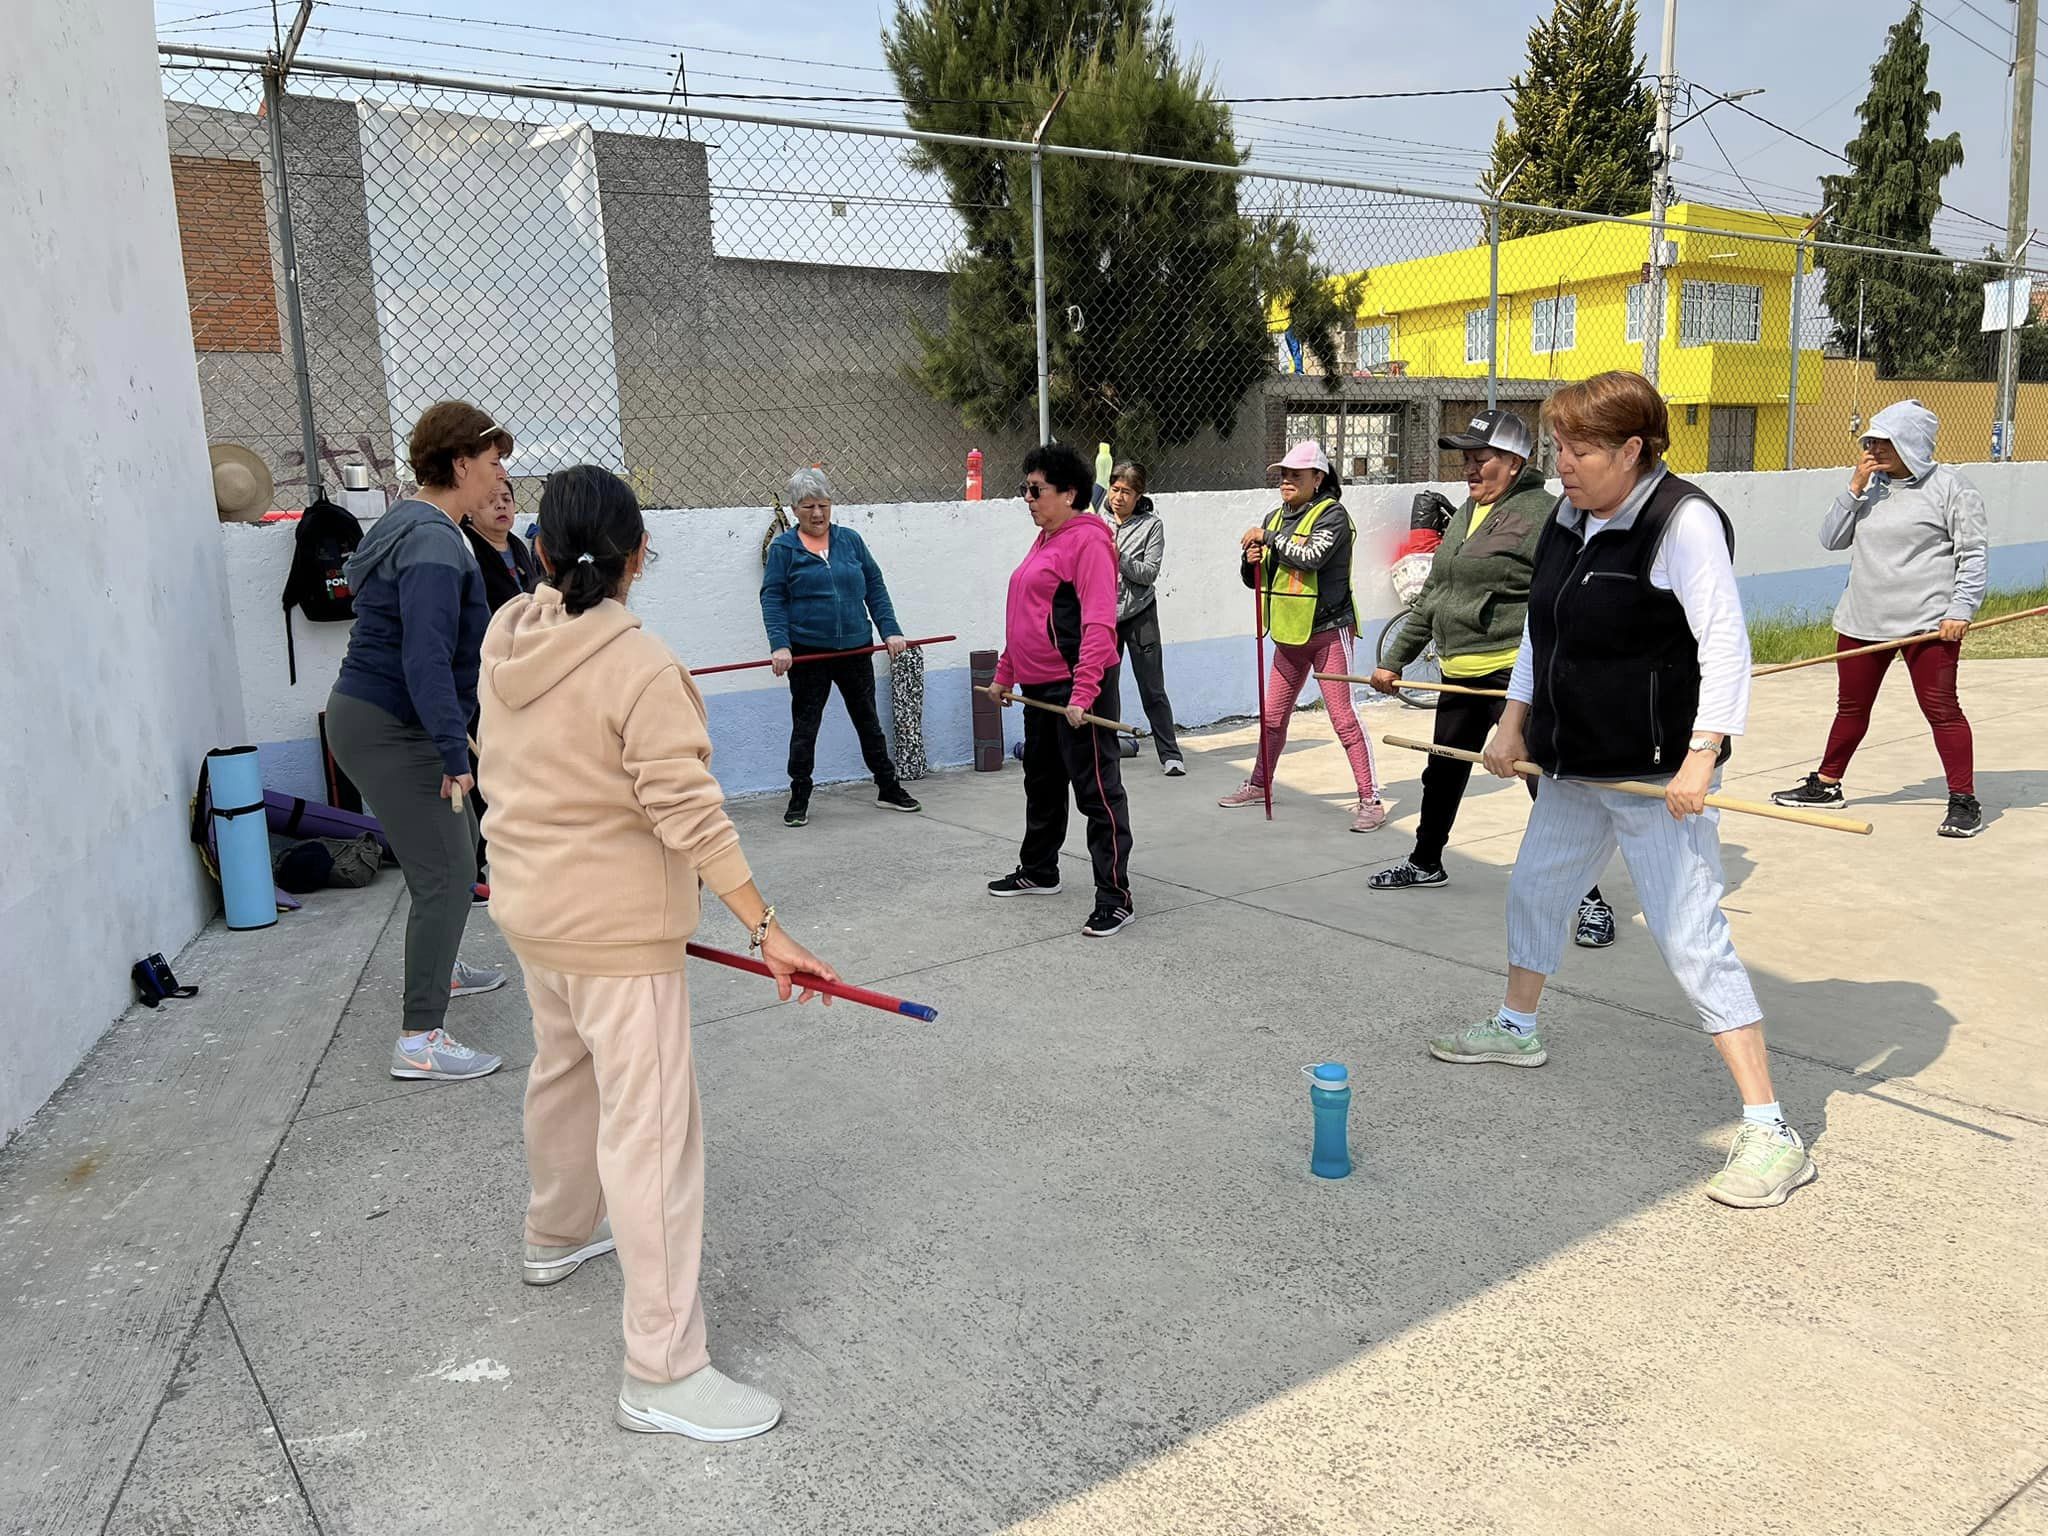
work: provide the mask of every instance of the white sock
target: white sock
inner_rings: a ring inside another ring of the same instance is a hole
[[[1524,1012],[1512,1009],[1504,1003],[1497,1011],[1496,1020],[1504,1029],[1518,1036],[1525,1037],[1536,1032],[1537,1016],[1534,1011]]]
[[[1743,1117],[1746,1121],[1757,1123],[1775,1129],[1784,1128],[1785,1122],[1778,1101],[1772,1101],[1765,1104],[1744,1106]]]

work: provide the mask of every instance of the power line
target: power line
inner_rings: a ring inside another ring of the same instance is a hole
[[[1930,20],[1941,26],[1999,63],[2001,67],[2009,72],[2013,61],[1990,48],[1972,35],[1948,20],[1929,11],[1923,9],[1923,14]]]
[[[1405,91],[1230,97],[1212,98],[1226,104],[1243,104],[1382,100],[1502,94],[1512,90],[1511,86],[1490,86],[1486,87],[1451,88]]]
[[[1700,125],[1706,132],[1723,161],[1760,212],[1777,224],[1778,216],[1768,208],[1743,177],[1719,140],[1710,122],[1701,117]]]

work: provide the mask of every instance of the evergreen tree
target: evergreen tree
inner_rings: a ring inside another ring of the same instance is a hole
[[[1859,110],[1860,132],[1844,149],[1852,170],[1820,178],[1825,216],[1823,239],[1931,253],[1933,220],[1941,205],[1941,182],[1965,158],[1959,133],[1933,138],[1930,127],[1942,100],[1927,84],[1929,49],[1922,32],[1920,4],[1915,0],[1902,19],[1888,30],[1886,48],[1871,69],[1871,87]],[[1933,262],[1893,259],[1824,247],[1816,250],[1816,263],[1823,272],[1823,293],[1839,349],[1856,351],[1860,292],[1863,356],[1873,360],[1880,378],[1947,373],[1981,349],[1971,343],[1981,309],[1981,278]]]
[[[1552,13],[1529,31],[1527,67],[1512,81],[1512,129],[1504,119],[1497,126],[1490,167],[1482,186],[1491,193],[1513,174],[1503,195],[1510,200],[1578,211],[1632,213],[1649,207],[1657,97],[1644,77],[1646,61],[1635,52],[1636,0],[1557,0]],[[1501,213],[1504,239],[1564,227],[1569,221],[1508,209]]]
[[[1247,214],[1233,176],[1046,156],[1043,172],[1051,411],[1055,435],[1073,442],[1111,441],[1119,453],[1145,457],[1211,430],[1228,437],[1245,396],[1272,371],[1275,348],[1268,317],[1281,315],[1336,388],[1343,296],[1315,264],[1309,235],[1286,217]],[[1208,164],[1240,164],[1229,107],[1217,101],[1198,66],[1178,56],[1169,26],[1148,3],[1005,4],[998,0],[901,0],[884,49],[915,128],[1025,139],[1066,87],[1048,142],[1126,149]],[[921,329],[917,382],[979,429],[1011,428],[1030,418],[1036,388],[1029,158],[962,146],[920,145],[912,162],[941,174],[966,229],[943,330]]]

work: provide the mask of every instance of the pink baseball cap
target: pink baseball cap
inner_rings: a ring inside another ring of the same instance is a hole
[[[1268,466],[1269,470],[1312,468],[1327,474],[1330,469],[1329,459],[1319,443],[1313,440],[1304,440],[1293,447],[1282,460]]]

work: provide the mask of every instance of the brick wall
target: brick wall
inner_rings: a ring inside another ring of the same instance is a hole
[[[172,155],[171,167],[191,322],[197,349],[218,352],[277,352],[281,346],[261,169],[254,161]]]

